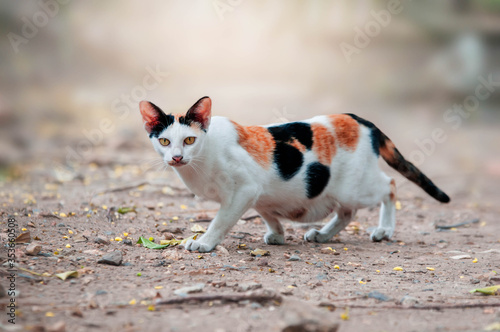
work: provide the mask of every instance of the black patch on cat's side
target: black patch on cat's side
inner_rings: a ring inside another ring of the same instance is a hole
[[[299,171],[302,166],[303,162],[303,154],[299,150],[292,146],[283,142],[278,141],[275,148],[274,155],[274,161],[282,178],[285,180],[289,180]]]
[[[374,152],[378,157],[380,153],[380,145],[383,141],[385,145],[384,137],[385,138],[382,132],[372,123],[368,121],[353,114],[347,113],[346,115],[350,116],[352,118],[358,122],[360,124],[370,129],[371,129],[371,138],[372,148]]]
[[[306,184],[307,198],[311,199],[318,196],[324,190],[328,183],[330,178],[330,171],[328,167],[318,162],[314,162],[309,164],[307,168],[306,176],[305,181],[306,179]]]
[[[158,137],[163,130],[174,123],[175,119],[173,115],[169,114],[167,115],[160,110],[160,112],[158,112],[158,116],[157,121],[158,119],[158,124],[153,127],[149,135],[150,138],[154,137]]]
[[[300,122],[293,122],[267,128],[272,135],[276,142],[290,142],[294,139],[296,139],[309,150],[312,148],[313,140],[313,134],[310,125],[306,123]]]

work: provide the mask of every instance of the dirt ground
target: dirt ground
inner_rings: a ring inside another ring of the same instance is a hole
[[[194,224],[206,228],[209,220],[215,216],[218,205],[193,197],[171,170],[155,170],[150,147],[129,148],[125,151],[118,149],[115,157],[97,152],[101,157],[72,169],[44,163],[18,166],[0,182],[1,240],[6,245],[9,216],[17,221],[16,235],[29,232],[31,241],[41,245],[41,252],[35,256],[26,255],[27,244],[16,244],[16,325],[10,324],[6,313],[0,317],[1,329],[8,331],[191,331],[198,329],[205,331],[333,331],[337,323],[339,331],[467,331],[497,328],[500,321],[500,297],[471,294],[470,290],[500,283],[500,234],[498,224],[500,194],[499,161],[489,160],[473,172],[462,172],[465,166],[453,159],[454,150],[435,157],[440,163],[426,165],[425,170],[452,198],[452,203],[444,205],[433,200],[415,186],[397,177],[400,207],[395,235],[392,241],[371,243],[366,230],[378,223],[378,208],[359,211],[355,220],[329,244],[304,243],[303,234],[311,225],[286,224],[286,246],[269,246],[262,241],[266,226],[250,210],[213,253],[188,252],[179,246],[156,250],[136,244],[140,236],[153,237],[155,242],[174,236],[178,239],[191,237]],[[119,250],[124,256],[120,266],[99,264],[102,255]],[[451,225],[478,218],[478,222],[439,232],[434,224]],[[3,264],[0,284],[8,291],[8,265]],[[54,274],[78,270],[78,277],[61,280]],[[258,248],[269,251],[269,256],[252,256],[251,251]],[[4,264],[7,259],[7,246],[2,246],[0,259]],[[116,212],[123,207],[135,207],[135,211],[124,214]],[[9,295],[0,298],[1,305],[9,304]],[[187,301],[186,296],[206,299]],[[145,159],[149,169],[142,168]],[[497,136],[495,128],[490,137]]]

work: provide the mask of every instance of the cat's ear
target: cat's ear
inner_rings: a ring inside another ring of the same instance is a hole
[[[147,132],[151,133],[152,129],[158,124],[160,119],[162,115],[164,115],[163,111],[158,107],[152,103],[147,101],[141,101],[139,105],[143,121]]]
[[[207,96],[200,99],[187,111],[186,115],[186,119],[196,122],[200,124],[202,129],[205,130],[207,129],[210,123],[211,113],[211,99]]]

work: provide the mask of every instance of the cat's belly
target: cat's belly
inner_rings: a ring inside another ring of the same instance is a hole
[[[276,200],[265,198],[258,201],[255,208],[260,214],[269,215],[279,218],[287,219],[292,221],[308,223],[319,221],[325,218],[337,210],[341,206],[336,200],[328,196],[326,196],[321,199],[312,200],[306,199],[297,201],[283,200]]]

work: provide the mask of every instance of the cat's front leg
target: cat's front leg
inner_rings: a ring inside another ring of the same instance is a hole
[[[245,189],[240,189],[238,193],[229,196],[229,198],[221,203],[221,207],[216,216],[212,221],[206,233],[197,240],[190,240],[184,245],[187,250],[203,252],[211,252],[217,245],[223,241],[225,236],[241,217],[255,202],[257,195],[257,188],[249,187]]]

